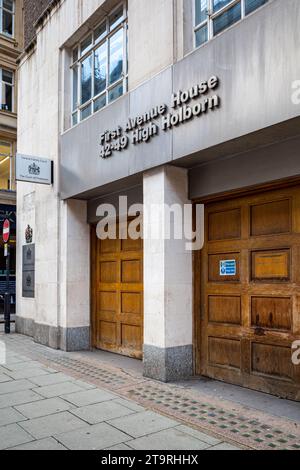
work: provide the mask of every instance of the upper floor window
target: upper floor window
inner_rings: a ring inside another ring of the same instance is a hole
[[[14,17],[15,1],[13,0],[0,0],[0,29],[1,27],[0,33],[13,37],[14,35]]]
[[[124,2],[115,9],[90,33],[73,49],[71,70],[72,74],[72,125],[76,125],[80,121],[101,109],[124,94],[127,90],[128,71],[127,56],[127,10]]]
[[[213,37],[251,13],[256,9],[267,3],[268,0],[195,0],[195,46],[197,47],[203,44]]]
[[[1,98],[0,109],[6,111],[12,112],[13,110],[13,98],[14,80],[14,76],[13,72],[5,69],[0,68],[0,90]]]

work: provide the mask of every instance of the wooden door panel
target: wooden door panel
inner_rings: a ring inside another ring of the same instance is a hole
[[[93,234],[92,239],[92,256],[96,258],[91,264],[96,268],[92,275],[93,283],[92,295],[96,298],[92,300],[93,310],[93,331],[94,347],[137,358],[142,358],[143,334],[143,248],[141,240],[109,240],[101,241]]]
[[[203,375],[290,398],[300,400],[300,368],[292,364],[292,342],[300,339],[300,187],[294,187],[283,190],[268,192],[219,203],[213,203],[206,206],[205,223],[205,244],[200,256],[201,264],[201,292],[200,296],[201,308],[201,318],[198,324],[200,342],[199,346],[198,371]],[[229,276],[220,274],[223,260],[234,260],[237,271]]]

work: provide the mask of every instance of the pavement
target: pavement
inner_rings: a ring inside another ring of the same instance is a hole
[[[198,450],[281,449],[300,450],[300,420],[293,419],[292,410],[299,410],[300,404],[285,401],[285,406],[280,410],[273,404],[278,413],[262,411],[258,406],[247,406],[236,390],[223,399],[224,389],[210,389],[208,383],[201,387],[201,381],[191,381],[180,384],[163,384],[143,377],[141,362],[106,353],[96,352],[70,353],[55,351],[35,343],[30,338],[15,334],[5,335],[0,332],[0,450],[134,450]],[[262,394],[262,402],[268,398]]]

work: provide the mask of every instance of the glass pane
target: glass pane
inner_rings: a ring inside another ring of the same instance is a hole
[[[13,72],[6,70],[2,69],[2,80],[7,83],[12,84],[13,84]]]
[[[14,8],[14,0],[3,0],[3,7],[8,10],[12,12],[13,12]]]
[[[2,32],[11,36],[13,35],[13,14],[4,10],[3,11],[2,28]]]
[[[73,68],[73,108],[71,109],[75,110],[78,106],[78,71],[77,66],[74,70]]]
[[[116,12],[111,15],[109,19],[110,31],[111,31],[120,24],[122,23],[124,17],[123,4]]]
[[[233,1],[234,0],[213,0],[213,11],[215,12],[219,11],[219,10]]]
[[[202,27],[195,33],[196,37],[196,47],[198,47],[208,41],[208,29],[207,25],[206,25]]]
[[[10,111],[11,113],[12,109],[12,91],[13,89],[11,85],[3,85],[4,89],[5,97],[4,95],[4,100],[5,110]]]
[[[111,102],[115,100],[121,96],[123,95],[123,83],[121,83],[109,91],[109,95],[108,98],[109,102]]]
[[[92,35],[89,35],[81,44],[81,55],[84,55],[90,48],[92,44]]]
[[[105,90],[106,86],[107,74],[107,43],[106,42],[95,51],[95,60],[94,83],[94,96],[96,96]]]
[[[123,29],[121,29],[112,36],[109,42],[110,51],[110,55],[109,60],[110,60],[109,75],[109,83],[111,84],[120,79],[122,74],[123,68]]]
[[[195,11],[195,26],[199,25],[201,23],[207,19],[207,13],[208,3],[207,5],[208,0],[196,0]]]
[[[72,125],[75,126],[78,122],[78,114],[76,111],[76,113],[72,115]]]
[[[105,21],[104,23],[103,23],[95,29],[94,36],[95,42],[98,41],[102,40],[106,35],[107,34],[106,23]]]
[[[219,16],[213,21],[214,31],[214,35],[218,34],[219,33],[233,24],[241,19],[241,4],[240,2],[237,4],[228,10],[227,10]]]
[[[87,118],[91,115],[92,107],[92,106],[90,103],[88,106],[84,108],[81,112],[81,120],[83,120]]]
[[[82,104],[91,99],[92,95],[92,55],[90,55],[82,62],[81,67],[81,102]]]
[[[265,4],[268,0],[245,0],[245,14],[247,15],[249,14],[256,9]]]
[[[94,112],[96,112],[100,110],[101,109],[106,106],[106,94],[105,94],[101,96],[96,100],[95,99],[94,106]]]

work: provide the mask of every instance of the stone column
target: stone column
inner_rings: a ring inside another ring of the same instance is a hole
[[[70,200],[62,203],[61,216],[60,262],[60,316],[59,320],[60,330],[60,348],[67,351],[73,351],[88,350],[90,347],[90,227],[87,223],[87,203],[84,201]]]
[[[193,372],[192,321],[193,323],[192,252],[186,250],[186,239],[177,240],[173,235],[169,240],[161,233],[153,234],[153,230],[158,232],[166,232],[169,218],[168,210],[154,209],[157,207],[177,205],[177,210],[190,202],[188,198],[188,175],[185,169],[170,166],[166,166],[151,170],[144,174],[144,231],[145,235],[144,246],[144,376],[167,382],[191,376]],[[171,228],[178,229],[181,221],[171,218]],[[149,234],[149,228],[153,229],[150,238]]]

